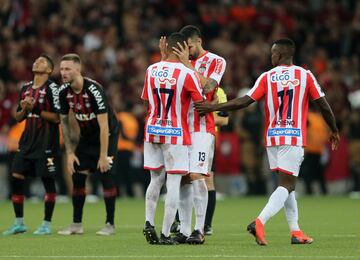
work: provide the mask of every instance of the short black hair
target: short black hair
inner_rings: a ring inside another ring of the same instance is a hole
[[[294,41],[288,38],[284,38],[277,40],[272,44],[280,45],[278,46],[284,47],[284,52],[290,55],[290,56],[294,56],[295,52],[295,45]]]
[[[167,41],[168,45],[168,49],[172,50],[173,47],[177,48],[179,47],[177,43],[179,43],[184,47],[185,47],[184,42],[186,42],[186,39],[184,35],[180,33],[176,32],[174,33],[173,33],[169,36]]]
[[[43,53],[38,57],[42,57],[45,58],[48,64],[51,69],[52,72],[54,69],[54,63],[51,57],[48,55],[44,53]]]
[[[64,55],[61,59],[61,61],[74,61],[72,62],[77,63],[81,64],[81,60],[79,55],[74,53],[72,53]]]
[[[200,38],[202,37],[201,32],[199,28],[193,25],[188,25],[186,26],[185,26],[179,31],[187,38],[185,39],[192,38],[195,36],[199,37]]]

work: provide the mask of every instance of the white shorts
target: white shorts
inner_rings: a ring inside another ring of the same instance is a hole
[[[144,142],[144,169],[153,170],[158,170],[164,167],[167,173],[172,174],[187,174],[189,171],[188,146],[184,145],[164,144],[157,144],[146,142]]]
[[[279,146],[267,147],[267,153],[271,171],[278,171],[298,177],[301,164],[304,158],[304,148],[298,146],[282,145],[284,146]]]
[[[211,168],[213,161],[214,154],[215,136],[209,133],[197,132],[191,134],[191,140],[192,144],[189,148],[189,156],[190,164],[189,173],[198,173],[202,174],[207,175],[211,172]]]

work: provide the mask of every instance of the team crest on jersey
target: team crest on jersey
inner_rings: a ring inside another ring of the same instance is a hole
[[[40,97],[38,101],[40,104],[44,103],[44,98],[42,97]]]
[[[203,66],[201,65],[198,70],[199,73],[203,74],[206,70],[206,66]]]
[[[90,103],[88,102],[86,102],[85,105],[86,108],[89,108],[90,107]]]
[[[82,109],[82,107],[80,103],[79,102],[76,106],[77,109],[80,110]]]

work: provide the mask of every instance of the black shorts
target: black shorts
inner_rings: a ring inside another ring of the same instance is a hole
[[[84,140],[80,140],[75,152],[75,155],[79,158],[80,165],[75,164],[75,171],[83,171],[88,170],[92,173],[98,171],[97,166],[99,158],[100,152],[100,144],[95,144],[87,142]],[[110,166],[110,172],[111,174],[114,168],[113,166],[114,164],[117,152],[118,134],[109,136],[108,157],[112,158]]]
[[[59,156],[46,156],[42,158],[29,158],[25,157],[20,153],[16,153],[13,160],[12,165],[11,172],[20,174],[29,177],[43,177],[52,178],[56,177],[57,172],[59,167]]]

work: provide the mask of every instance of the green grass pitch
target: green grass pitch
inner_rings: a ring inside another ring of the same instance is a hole
[[[360,201],[341,197],[302,197],[298,200],[300,220],[300,225],[305,232],[314,238],[314,243],[310,245],[291,245],[288,228],[283,210],[266,224],[266,233],[269,244],[266,248],[257,246],[253,237],[246,232],[246,226],[260,211],[266,202],[268,197],[252,197],[246,198],[229,199],[218,201],[213,226],[215,235],[207,237],[204,245],[197,246],[193,245],[163,246],[147,244],[142,234],[142,229],[144,221],[144,200],[117,200],[116,216],[117,234],[109,237],[100,237],[95,235],[96,231],[102,227],[104,218],[104,203],[86,204],[84,212],[84,220],[85,235],[63,236],[55,234],[59,229],[70,224],[72,208],[70,203],[56,205],[53,221],[53,235],[38,237],[31,234],[41,222],[42,218],[43,207],[41,203],[35,204],[25,203],[25,222],[29,229],[28,233],[7,237],[0,235],[0,260],[5,259],[360,259]],[[13,223],[13,216],[12,205],[8,202],[1,202],[0,207],[0,230],[3,231]],[[161,227],[164,203],[160,201],[156,218],[156,227],[159,234]]]

